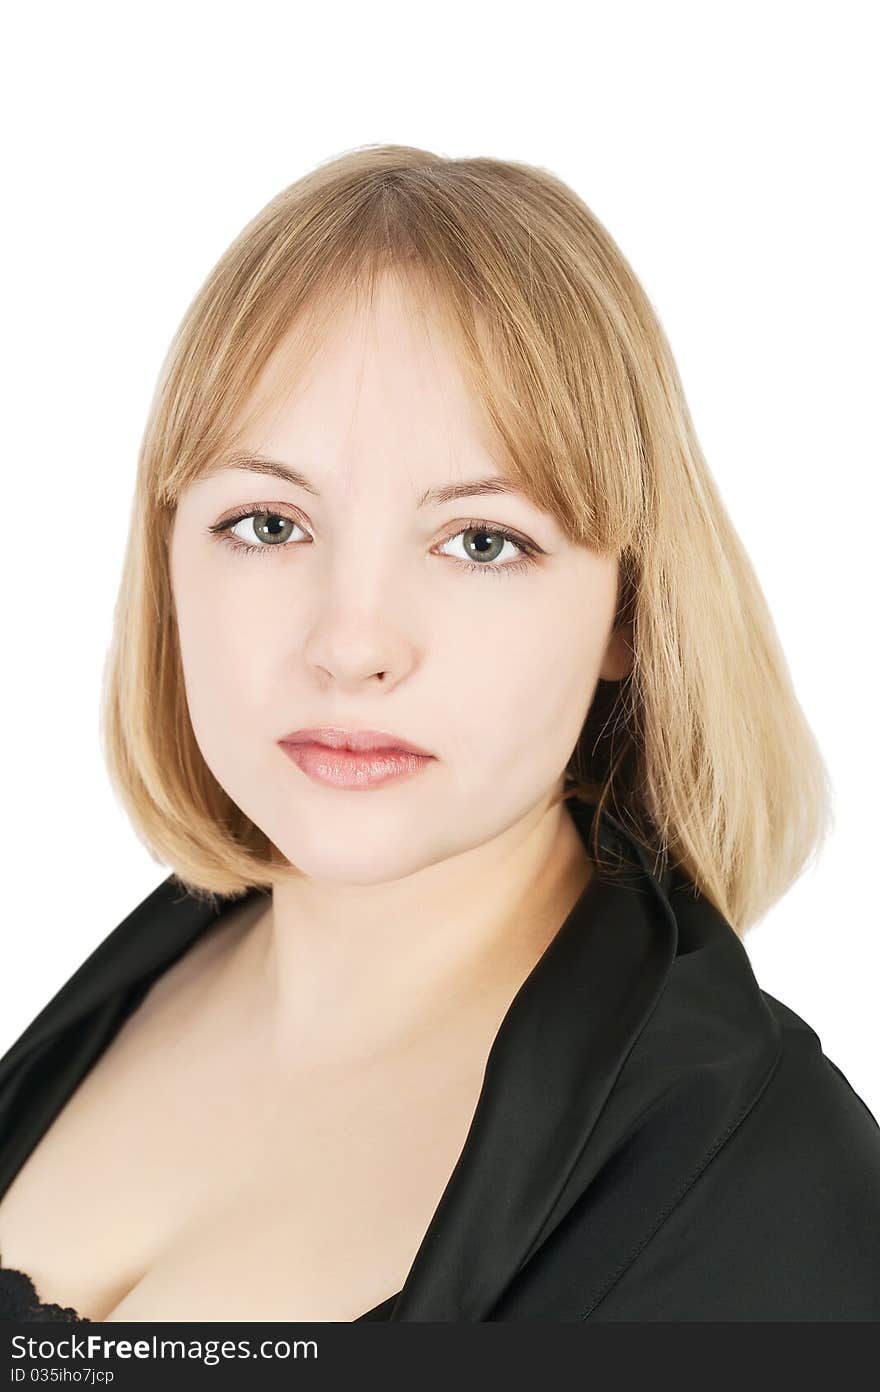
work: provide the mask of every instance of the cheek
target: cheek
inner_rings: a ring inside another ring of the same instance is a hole
[[[209,764],[213,766],[225,749],[247,749],[249,728],[255,735],[260,728],[260,712],[265,711],[268,693],[277,688],[277,678],[273,678],[273,663],[278,664],[283,645],[279,643],[277,606],[264,601],[259,577],[235,577],[219,568],[206,567],[181,574],[175,592],[181,655],[188,705],[195,735]]]
[[[509,763],[514,750],[520,771],[546,775],[549,766],[565,764],[576,741],[595,692],[604,635],[588,603],[577,606],[584,617],[579,617],[573,604],[548,604],[545,594],[540,604],[521,603],[497,607],[486,626],[461,625],[444,646],[446,678],[438,689],[438,712],[449,729],[460,729],[474,759],[484,766],[488,762]],[[504,585],[507,581],[486,581],[482,583]]]

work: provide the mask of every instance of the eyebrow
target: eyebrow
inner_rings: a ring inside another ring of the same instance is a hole
[[[206,472],[209,477],[231,469],[240,469],[259,474],[274,476],[303,489],[318,498],[321,494],[301,472],[279,462],[247,452],[238,452],[212,465]],[[445,485],[427,489],[416,502],[419,507],[440,503],[465,497],[498,494],[520,494],[521,490],[510,481],[497,477],[487,477]]]

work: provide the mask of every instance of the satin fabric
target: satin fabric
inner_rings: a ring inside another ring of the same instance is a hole
[[[375,1309],[390,1322],[794,1320],[877,1320],[880,1316],[880,1127],[807,1023],[758,986],[744,945],[719,911],[672,867],[658,876],[644,847],[607,811],[598,826],[603,858],[568,916],[514,997],[489,1052],[481,1091],[466,1139],[399,1294]],[[0,1194],[5,1191],[48,1125],[153,983],[225,910],[195,899],[170,875],[105,938],[0,1060]],[[566,804],[588,848],[596,807],[574,800]]]

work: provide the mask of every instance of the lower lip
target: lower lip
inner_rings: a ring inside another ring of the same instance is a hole
[[[292,744],[281,742],[281,748],[311,779],[326,786],[353,789],[374,787],[415,774],[433,760],[433,756],[416,754],[398,749],[363,751],[352,751],[315,744]]]

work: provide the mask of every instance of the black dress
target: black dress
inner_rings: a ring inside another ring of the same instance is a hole
[[[358,1318],[396,1322],[566,1321],[880,1321],[880,1126],[823,1047],[815,1031],[789,1008],[757,986],[745,946],[715,907],[672,866],[658,876],[647,851],[612,815],[603,812],[598,829],[602,863],[511,1002],[489,1051],[482,1086],[466,1139],[399,1293]],[[170,875],[105,938],[0,1060],[0,1196],[4,1193],[42,1135],[150,987],[225,911],[196,900]],[[70,1319],[75,1312],[40,1303],[25,1274],[0,1270],[4,1318]],[[592,804],[567,803],[585,845],[591,849]]]

